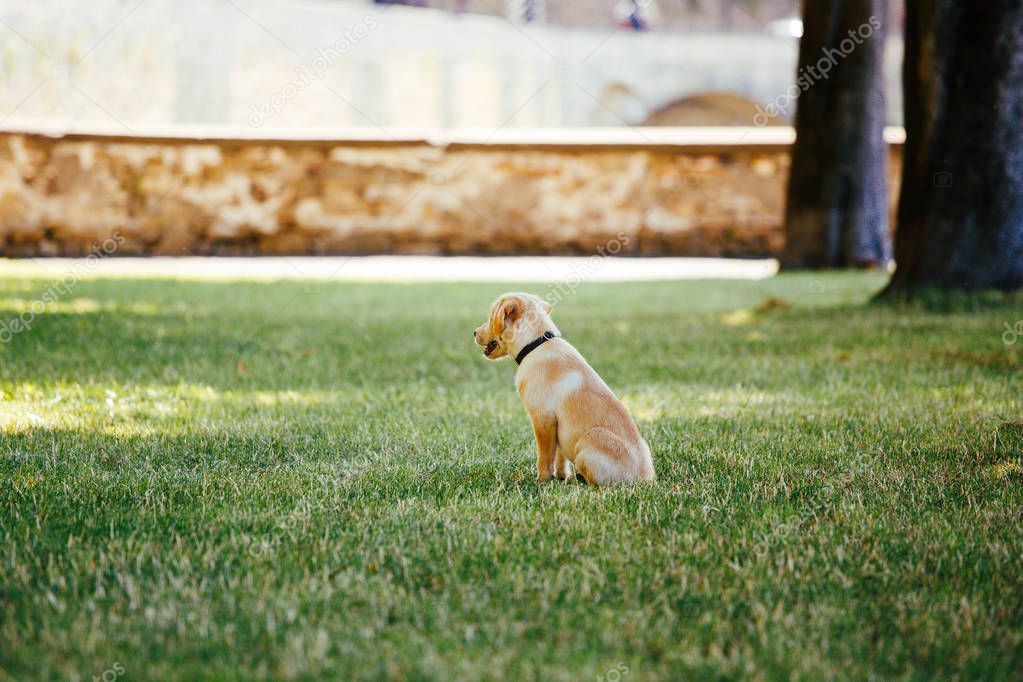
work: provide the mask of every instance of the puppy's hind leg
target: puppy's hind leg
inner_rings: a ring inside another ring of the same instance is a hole
[[[599,427],[589,431],[578,443],[578,451],[574,462],[577,472],[591,485],[605,485],[637,480],[653,480],[652,472],[637,469],[634,459],[625,441],[609,430]]]
[[[605,485],[618,482],[621,480],[606,453],[596,448],[590,447],[582,450],[577,454],[575,462],[576,472],[576,478],[582,482],[597,486]]]
[[[567,481],[571,475],[571,468],[569,460],[564,455],[560,446],[559,445],[555,459],[555,468],[554,473],[555,477],[562,481]]]

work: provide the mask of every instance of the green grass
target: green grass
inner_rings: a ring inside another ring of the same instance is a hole
[[[1003,344],[1004,323],[1023,318],[1020,298],[930,307],[865,304],[884,281],[877,274],[784,275],[769,281],[584,285],[554,310],[560,327],[632,410],[654,453],[658,483],[610,490],[535,481],[532,431],[513,387],[513,364],[484,362],[469,336],[494,296],[507,288],[546,292],[545,285],[324,284],[319,292],[300,283],[85,280],[0,351],[0,679],[91,679],[122,665],[121,679],[333,678],[559,680],[663,679],[994,678],[1018,676],[1023,668],[1023,424],[1023,342]],[[47,282],[10,276],[0,279],[0,320],[25,311]],[[788,306],[757,305],[775,297]]]

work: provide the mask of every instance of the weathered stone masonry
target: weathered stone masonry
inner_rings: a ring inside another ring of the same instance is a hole
[[[0,254],[11,256],[82,255],[117,231],[124,239],[117,255],[405,253],[430,254],[508,253],[587,254],[622,234],[629,239],[623,253],[639,255],[759,256],[778,254],[783,246],[782,214],[789,153],[787,144],[536,144],[432,143],[418,140],[241,140],[73,134],[57,136],[0,132]],[[893,146],[892,165],[897,167],[899,147]]]

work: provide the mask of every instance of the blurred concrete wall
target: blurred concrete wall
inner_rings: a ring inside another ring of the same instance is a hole
[[[610,29],[513,26],[497,16],[455,15],[444,11],[317,0],[94,0],[86,4],[61,0],[5,0],[0,7],[0,126],[10,129],[24,123],[70,128],[116,127],[129,134],[137,127],[203,123],[267,129],[303,126],[377,128],[383,138],[392,127],[460,128],[613,125],[638,125],[653,112],[689,95],[730,92],[766,105],[792,85],[797,53],[796,41],[764,32],[743,34],[632,32]],[[898,98],[893,99],[891,122],[898,123]]]

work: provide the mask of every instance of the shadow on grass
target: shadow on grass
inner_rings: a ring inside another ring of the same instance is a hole
[[[493,295],[513,285],[319,283],[310,289],[305,282],[194,282],[151,280],[89,280],[79,283],[75,297],[34,318],[30,328],[0,346],[0,382],[15,384],[91,383],[104,386],[200,384],[220,389],[317,389],[343,384],[367,385],[425,381],[455,386],[494,377],[497,371],[483,363],[470,337]],[[859,278],[835,275],[835,294],[809,296],[807,286],[821,283],[807,275],[763,282],[670,282],[623,285],[583,285],[559,304],[554,317],[564,332],[602,372],[617,373],[629,382],[637,371],[646,378],[699,369],[705,358],[767,358],[856,336],[848,318],[876,318],[882,307],[842,304],[864,287]],[[0,303],[5,293],[17,295],[19,304],[10,304],[0,319],[11,320],[33,295],[0,280]],[[777,310],[757,308],[769,294],[800,303]],[[719,389],[735,384],[736,377],[721,365]],[[521,287],[543,293],[548,284]],[[894,316],[865,323],[887,325]],[[725,316],[736,311],[749,312],[740,318]]]
[[[949,291],[933,288],[926,288],[909,293],[903,292],[888,294],[880,293],[870,301],[870,305],[882,308],[888,307],[903,311],[922,311],[934,313],[977,313],[1004,310],[1020,310],[1023,305],[1023,292],[1005,292],[994,290],[964,291]]]

